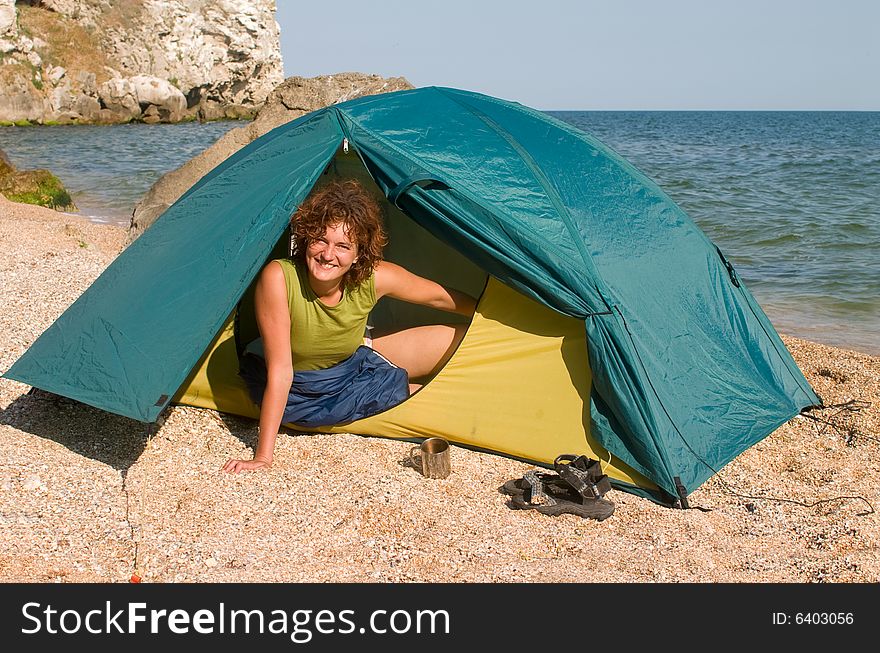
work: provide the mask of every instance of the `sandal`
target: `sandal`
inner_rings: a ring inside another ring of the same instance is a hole
[[[555,503],[542,505],[527,503],[521,495],[510,498],[509,504],[512,508],[520,510],[536,510],[540,513],[551,516],[557,516],[563,514],[572,514],[586,518],[590,518],[601,521],[612,515],[615,509],[615,503],[604,499],[588,499],[581,501],[573,501],[565,499],[554,499]]]
[[[585,498],[602,498],[611,488],[607,475],[602,474],[600,463],[585,456],[561,455],[554,460],[554,467],[560,478],[577,492],[581,496]]]
[[[530,501],[533,486],[526,477],[530,474],[534,474],[543,487],[552,486],[552,490],[555,495],[562,495],[573,500],[579,499],[570,487],[565,484],[561,479],[550,474],[531,472],[522,478],[514,479],[505,482],[498,490],[501,493],[513,497],[526,495],[526,501]]]
[[[561,455],[553,463],[559,475],[531,470],[521,478],[507,481],[498,490],[511,497],[507,505],[514,509],[525,510],[532,509],[546,515],[555,516],[562,514],[572,514],[601,521],[613,514],[615,507],[614,503],[603,498],[604,493],[611,489],[607,476],[602,474],[598,463],[583,456]]]

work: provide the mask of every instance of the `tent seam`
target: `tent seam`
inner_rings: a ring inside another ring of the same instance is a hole
[[[697,460],[711,469],[710,465],[697,455],[672,418],[664,403],[660,397],[646,368],[639,351],[635,344],[634,340],[624,316],[618,307],[614,307],[617,311],[631,344],[632,349],[636,356],[643,371],[646,380],[670,424],[676,433],[688,449]],[[675,475],[671,469],[665,455],[664,450],[658,447],[657,451],[666,468],[669,480],[673,480]]]
[[[767,331],[762,319],[758,315],[752,305],[752,299],[749,292],[744,292],[746,284],[742,284],[740,291],[746,301],[746,304],[760,326],[763,332],[772,345],[779,359],[784,363],[784,357],[778,348],[777,344]],[[783,365],[790,376],[797,386],[800,391],[809,401],[809,396],[801,383],[793,373],[788,365]],[[814,390],[807,381],[807,385],[814,394],[816,394]],[[802,377],[806,382],[806,377],[802,375]]]
[[[413,157],[412,155],[398,147],[397,145],[381,136],[375,132],[364,127],[355,121],[353,117],[338,108],[337,111],[352,122],[352,124],[358,127],[380,142],[384,146],[392,150],[401,157],[413,164],[421,167],[431,174],[438,181],[446,183],[442,178],[444,176],[435,168],[421,159]],[[460,193],[470,201],[491,213],[486,206],[476,199],[476,196],[459,186],[453,190]],[[350,131],[346,126],[342,128],[349,136],[349,141],[355,146],[358,151],[359,156],[363,162],[363,157],[357,144]]]
[[[275,139],[284,136],[286,131],[295,132],[304,126],[322,118],[327,112],[326,107],[304,115],[287,123],[277,126],[262,136],[265,137],[276,132],[273,136],[245,156],[239,156],[243,150],[259,139],[251,140],[233,153],[210,170],[161,213],[156,219],[161,218],[168,209],[201,190],[220,173],[226,173],[235,169],[247,158],[269,146]],[[221,171],[217,169],[227,164]]]
[[[592,258],[586,251],[583,245],[583,240],[573,227],[570,213],[564,205],[556,192],[551,188],[549,180],[537,166],[532,156],[523,148],[516,141],[510,133],[481,111],[462,102],[458,99],[440,91],[446,97],[476,116],[493,130],[515,150],[532,173],[534,178],[544,190],[563,222],[579,253],[584,264],[588,266],[598,274],[598,271],[593,263]],[[597,287],[597,293],[605,305],[611,308],[602,292]]]
[[[349,119],[353,124],[369,134],[384,146],[392,150],[401,157],[413,164],[421,167],[436,178],[436,180],[446,183],[441,173],[437,169],[421,160],[402,150],[395,144],[356,122],[351,116],[340,109],[336,108],[339,113]],[[493,216],[503,215],[509,223],[515,222],[510,215],[502,211],[491,210],[464,186],[457,185],[450,188],[461,195],[466,199]],[[517,230],[524,234],[528,234],[533,242],[542,242],[539,236],[533,229],[523,229],[521,224],[516,224]],[[349,134],[349,141],[357,148],[359,157],[363,160],[363,156],[356,142],[347,127],[343,127],[344,131]],[[602,294],[597,292],[610,313],[611,306]],[[576,244],[580,250],[579,240],[574,239]],[[607,314],[603,312],[598,315]]]

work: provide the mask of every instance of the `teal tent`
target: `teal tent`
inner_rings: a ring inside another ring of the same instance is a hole
[[[283,240],[291,213],[344,152],[355,158],[395,213],[403,215],[487,276],[553,312],[576,320],[593,377],[584,405],[584,428],[604,450],[650,482],[619,485],[671,505],[681,500],[730,460],[806,407],[821,404],[770,323],[725,256],[659,187],[602,143],[564,123],[522,105],[466,91],[432,87],[361,98],[310,113],[253,141],[202,178],[116,259],[95,282],[8,371],[4,376],[137,420],[153,422],[179,390],[243,297],[276,244]],[[546,458],[464,439],[458,441],[546,465]],[[538,423],[521,425],[544,438]]]

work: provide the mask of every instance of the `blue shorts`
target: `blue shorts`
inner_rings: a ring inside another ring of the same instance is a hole
[[[295,372],[282,422],[307,427],[313,427],[343,424],[376,414],[402,402],[409,396],[408,376],[405,370],[395,366],[377,352],[366,346],[360,346],[349,358],[327,369]],[[246,383],[251,397],[257,405],[261,404],[266,384],[267,373],[264,358],[248,351],[241,357],[239,374]]]

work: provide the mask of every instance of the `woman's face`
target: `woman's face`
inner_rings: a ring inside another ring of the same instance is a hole
[[[343,223],[327,226],[324,236],[313,241],[308,246],[306,256],[307,267],[310,274],[314,279],[326,283],[340,280],[349,270],[357,258],[357,244],[347,235],[348,227]]]

